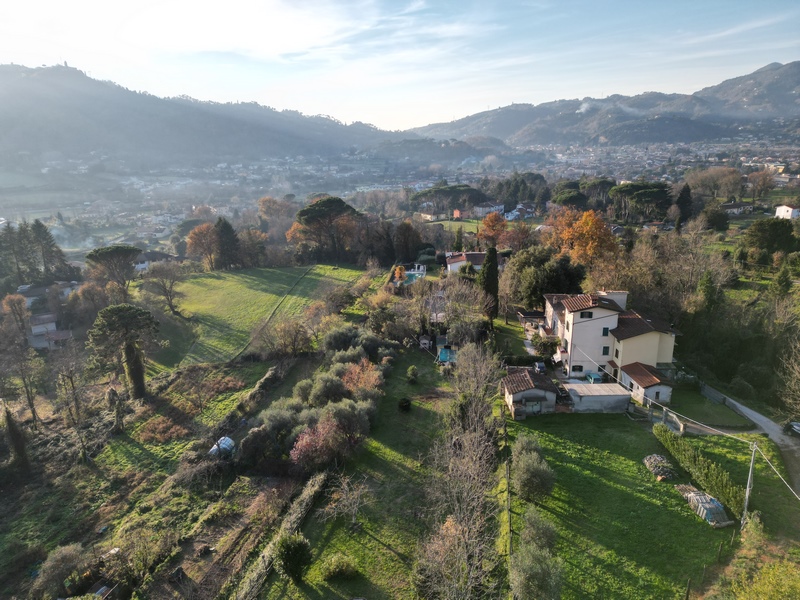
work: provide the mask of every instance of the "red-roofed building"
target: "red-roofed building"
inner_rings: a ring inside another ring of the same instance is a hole
[[[561,363],[565,373],[577,377],[582,377],[589,373],[605,373],[613,381],[621,381],[623,368],[635,363],[645,365],[655,370],[659,367],[671,367],[676,336],[678,332],[668,324],[658,319],[645,316],[634,310],[626,310],[627,291],[600,291],[593,294],[545,294],[545,315],[543,333],[547,336],[557,337],[562,341],[552,360]],[[625,386],[632,382],[639,385],[634,379],[629,378]],[[659,389],[659,397],[664,395],[665,389]],[[634,368],[633,373],[641,374]]]
[[[531,415],[554,412],[556,403],[557,388],[548,377],[535,373],[530,368],[517,368],[511,367],[508,374],[502,381],[503,390],[506,403],[513,418],[519,420]]]
[[[634,362],[621,367],[620,383],[631,392],[631,396],[646,406],[650,404],[650,400],[662,403],[670,403],[672,388],[662,374],[653,366],[638,362]]]

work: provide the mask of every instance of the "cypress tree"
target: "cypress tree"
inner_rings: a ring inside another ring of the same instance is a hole
[[[218,255],[216,263],[218,267],[228,270],[241,264],[239,240],[231,224],[223,217],[219,217],[214,227],[217,233],[218,243]]]
[[[689,220],[692,214],[692,209],[693,201],[690,187],[687,182],[682,188],[676,200],[676,204],[680,211],[680,224],[684,223]]]
[[[492,304],[488,316],[492,319],[496,318],[498,313],[499,280],[497,251],[495,247],[491,247],[487,249],[483,265],[478,274],[477,281],[478,285],[492,298]]]

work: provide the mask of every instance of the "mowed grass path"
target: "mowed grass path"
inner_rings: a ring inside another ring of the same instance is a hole
[[[553,495],[540,506],[541,513],[556,525],[559,535],[555,553],[565,561],[563,598],[597,598],[634,599],[682,597],[688,579],[699,583],[703,574],[703,565],[715,565],[719,542],[730,542],[731,529],[715,530],[695,515],[671,483],[658,483],[641,462],[644,456],[665,451],[649,430],[621,415],[589,415],[567,414],[546,416],[508,423],[510,437],[525,432],[538,434],[547,462],[556,471],[557,483]],[[521,518],[527,505],[514,496],[512,521],[516,533],[521,529]]]
[[[270,315],[280,302],[273,320],[286,316],[298,314],[316,299],[324,288],[349,283],[357,279],[362,271],[352,268],[339,268],[327,265],[317,265],[312,268],[305,267],[249,269],[239,271],[206,273],[194,276],[181,285],[180,290],[186,296],[178,303],[182,312],[196,318],[195,341],[180,360],[184,364],[228,361],[246,347],[254,328]],[[182,342],[176,339],[178,346]]]

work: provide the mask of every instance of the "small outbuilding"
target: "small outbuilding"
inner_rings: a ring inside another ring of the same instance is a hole
[[[582,383],[565,383],[564,386],[572,398],[572,412],[609,413],[625,413],[632,397],[630,391],[618,384],[612,383],[589,384]]]
[[[622,367],[620,376],[621,384],[629,390],[632,397],[645,406],[649,406],[651,401],[663,404],[669,404],[671,400],[672,387],[661,373],[655,367],[635,361]]]
[[[529,415],[535,415],[554,412],[556,405],[557,388],[550,379],[543,375],[535,373],[532,368],[509,368],[509,373],[502,381],[505,402],[512,416],[516,420],[524,419]]]

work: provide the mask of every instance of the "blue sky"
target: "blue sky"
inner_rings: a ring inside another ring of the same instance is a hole
[[[800,60],[800,5],[794,0],[776,0],[766,5],[755,2],[705,0],[658,2],[646,0],[527,1],[375,0],[227,0],[210,4],[193,0],[4,0],[0,6],[0,62],[37,66],[67,62],[97,79],[111,80],[127,88],[163,96],[187,95],[204,101],[255,101],[274,108],[329,115],[345,122],[364,121],[386,129],[403,129],[458,118],[513,103],[538,103],[564,98],[602,97],[616,93],[630,95],[647,91],[690,93],[772,63]]]

